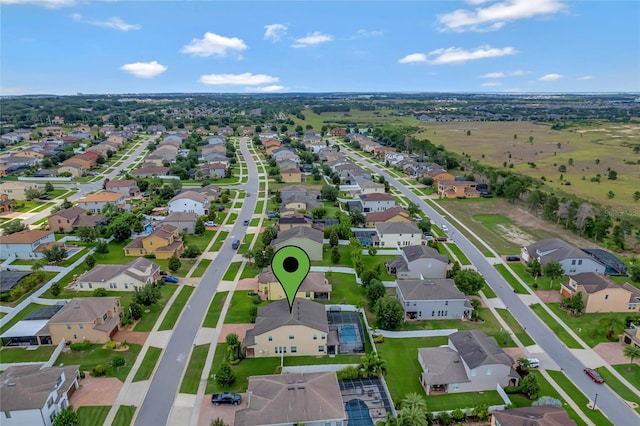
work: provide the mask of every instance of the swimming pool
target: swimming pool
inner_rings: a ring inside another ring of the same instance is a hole
[[[67,249],[67,255],[66,257],[67,259],[72,257],[75,254],[81,250],[80,248],[70,248],[72,249]]]
[[[339,338],[341,342],[348,343],[355,343],[359,341],[358,332],[354,324],[344,324],[338,328],[339,334]]]
[[[368,407],[365,402],[359,399],[353,399],[348,401],[345,405],[345,411],[347,415],[347,422],[349,426],[373,426],[373,421],[370,415]]]

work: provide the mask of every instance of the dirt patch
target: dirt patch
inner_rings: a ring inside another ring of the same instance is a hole
[[[520,247],[529,245],[534,243],[536,241],[532,236],[516,227],[517,226],[509,226],[501,224],[497,224],[496,227],[502,234],[505,239]]]
[[[256,277],[254,278],[248,278],[239,280],[236,287],[236,290],[252,290],[257,292],[258,288],[258,278]]]
[[[538,290],[534,293],[545,303],[558,303],[562,300],[562,296],[559,291],[551,290]]]
[[[608,342],[604,343],[600,343],[593,348],[594,351],[604,359],[607,363],[611,365],[622,364],[629,364],[629,358],[624,356],[622,351],[624,344],[620,342]],[[634,363],[640,365],[640,360],[636,359],[635,358]]]
[[[223,324],[223,325],[218,338],[218,343],[224,343],[227,335],[231,333],[234,333],[238,335],[241,342],[245,339],[246,331],[253,328],[255,324]]]
[[[132,343],[142,345],[145,343],[150,333],[146,332],[140,332],[130,331],[125,329],[121,329],[113,336],[113,340],[119,342],[127,341],[128,343]]]
[[[225,425],[234,426],[235,412],[246,407],[246,393],[241,393],[242,401],[238,406],[228,405],[222,405],[216,406],[211,403],[211,394],[205,395],[200,411],[198,426],[209,426],[212,420],[218,418],[222,419]]]
[[[80,380],[80,388],[70,397],[70,404],[76,409],[83,406],[113,406],[118,395],[123,385],[121,381],[116,378],[104,377],[95,378],[90,376],[87,371],[85,378]]]

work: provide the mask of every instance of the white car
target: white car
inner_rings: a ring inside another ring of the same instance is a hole
[[[442,225],[441,226],[442,231],[447,232],[450,230],[448,229],[447,225],[444,224]]]
[[[218,224],[214,222],[210,221],[207,221],[203,223],[205,224],[203,225],[207,226],[214,227],[218,226]]]

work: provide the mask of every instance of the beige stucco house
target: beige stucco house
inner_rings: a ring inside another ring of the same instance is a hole
[[[329,300],[332,288],[326,279],[324,272],[310,272],[302,282],[296,294],[296,298],[300,298],[310,300]],[[280,283],[275,276],[270,266],[267,266],[261,273],[258,278],[258,285],[259,291],[264,298],[268,300],[278,300],[285,299],[286,295]]]
[[[592,272],[584,272],[569,277],[569,282],[561,284],[560,293],[565,297],[570,297],[580,292],[584,302],[584,313],[625,312],[640,312],[640,290],[636,288],[628,283],[620,284],[614,282],[604,275]]]
[[[386,223],[379,223],[381,222],[375,224],[376,234],[372,239],[373,245],[386,248],[400,248],[408,246],[422,245],[426,243],[421,231],[415,223],[394,222]]]
[[[107,343],[119,329],[121,320],[123,316],[123,310],[118,297],[88,297],[86,298],[75,298],[70,301],[47,322],[47,327],[53,344],[57,344],[62,340],[73,343],[87,341],[94,343]],[[46,334],[46,330],[41,330],[38,334]]]
[[[8,181],[0,183],[0,194],[6,194],[9,198],[17,200],[26,200],[26,193],[28,189],[39,189],[39,186],[37,184],[33,183],[14,181]]]

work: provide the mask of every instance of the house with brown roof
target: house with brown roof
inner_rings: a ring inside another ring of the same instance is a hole
[[[68,163],[58,167],[57,170],[58,174],[69,174],[70,177],[74,178],[78,178],[82,177],[85,169],[80,164],[76,163]]]
[[[124,206],[125,202],[125,196],[119,193],[110,191],[100,191],[100,192],[88,195],[78,200],[78,206],[86,210],[99,215],[107,205]]]
[[[259,426],[304,425],[340,426],[346,423],[347,415],[345,411],[340,388],[335,372],[311,372],[309,373],[299,373],[249,377],[247,394],[250,395],[246,408],[236,411],[234,425]]]
[[[168,224],[175,226],[180,232],[186,232],[192,235],[195,231],[195,227],[198,220],[198,216],[196,213],[184,212],[177,212],[169,214],[161,223]]]
[[[551,405],[534,406],[514,408],[503,410],[494,410],[492,413],[491,426],[575,426],[576,422],[570,418],[565,410]]]
[[[90,270],[86,272],[76,279],[68,288],[77,291],[92,291],[99,287],[109,291],[128,291],[133,292],[135,288],[142,287],[147,284],[155,284],[160,278],[160,265],[149,260],[143,257],[139,257],[126,264],[117,265],[107,264],[96,265]]]
[[[323,252],[322,248],[323,244],[323,232],[314,228],[304,227],[295,227],[286,231],[278,232],[277,238],[272,241],[271,244],[275,251],[286,245],[293,245],[299,247],[307,253],[311,261],[318,261],[322,260]]]
[[[135,169],[130,174],[135,177],[144,177],[163,176],[168,175],[169,167],[159,166],[151,164],[144,163],[142,167]]]
[[[332,288],[326,279],[324,272],[310,272],[302,282],[296,294],[296,298],[300,298],[310,300],[329,300]],[[269,300],[276,300],[285,299],[286,295],[278,279],[276,278],[270,265],[262,270],[258,278],[258,290],[264,299]]]
[[[244,345],[247,350],[247,357],[316,356],[337,353],[338,347],[338,339],[336,330],[330,334],[327,317],[324,305],[304,299],[295,299],[290,311],[288,299],[281,299],[265,306],[259,307],[254,328],[247,330]]]
[[[277,225],[278,231],[283,231],[291,229],[300,226],[308,227],[312,227],[313,221],[301,214],[293,214],[289,216],[281,216],[278,220]]]
[[[478,183],[471,181],[441,180],[438,183],[438,196],[441,198],[455,198],[459,197],[464,198],[479,198],[481,194],[476,188],[477,184]]]
[[[183,241],[179,234],[178,228],[172,225],[163,223],[148,235],[143,235],[138,237],[132,241],[124,248],[125,256],[142,256],[153,255],[158,259],[167,259],[175,255],[179,257],[184,250]]]
[[[33,189],[39,190],[39,185],[35,183],[15,181],[6,181],[0,183],[0,194],[6,194],[10,198],[16,200],[26,200],[26,194],[28,190]]]
[[[42,364],[33,364],[31,365],[13,366],[8,368],[0,374],[0,409],[3,413],[0,417],[3,426],[20,425],[36,425],[51,426],[56,415],[69,406],[69,399],[79,387],[80,374],[78,365],[46,367]]]
[[[48,221],[49,229],[54,231],[63,232],[68,232],[82,226],[86,226],[94,228],[107,223],[109,219],[99,215],[89,215],[83,208],[76,206],[72,206],[72,207],[58,211],[49,216]]]
[[[40,259],[45,258],[41,250],[55,242],[55,237],[53,231],[27,230],[0,236],[0,259]]]
[[[302,172],[298,169],[294,168],[289,169],[281,170],[280,175],[282,182],[293,183],[297,183],[304,182],[306,179]]]
[[[584,304],[584,313],[628,312],[640,312],[640,290],[628,283],[619,284],[613,281],[603,274],[591,272],[586,272],[570,276],[568,283],[561,283],[560,293],[564,297],[571,297],[579,293],[581,294]]]
[[[453,174],[449,173],[441,166],[435,163],[427,166],[423,173],[423,177],[431,177],[434,181],[434,186],[437,186],[438,182],[443,181],[454,181],[455,177]]]
[[[392,207],[385,210],[367,213],[365,217],[366,227],[374,227],[376,223],[386,223],[399,222],[408,223],[413,222],[409,212],[405,209],[401,207]]]
[[[48,332],[54,345],[63,340],[73,343],[87,341],[94,343],[105,343],[111,340],[113,336],[120,328],[120,323],[124,315],[119,297],[83,297],[72,299],[47,322]],[[38,334],[45,334],[46,330],[41,330]]]
[[[137,196],[141,193],[135,180],[113,180],[106,183],[106,190],[118,193],[123,195],[128,198]]]

